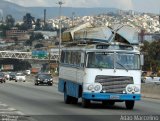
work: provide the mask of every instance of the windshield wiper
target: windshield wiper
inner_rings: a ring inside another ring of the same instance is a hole
[[[115,62],[118,64],[122,67],[128,72],[128,69],[122,64],[118,62]]]
[[[103,67],[99,65],[96,65],[98,66],[96,67],[102,71]]]

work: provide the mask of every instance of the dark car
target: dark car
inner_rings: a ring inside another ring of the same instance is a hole
[[[52,86],[53,82],[53,79],[51,75],[49,74],[38,74],[35,79],[35,85],[46,84]]]
[[[0,73],[0,81],[1,83],[5,83],[5,74],[1,72]]]
[[[12,80],[16,80],[16,73],[15,72],[11,72],[9,75],[10,79],[10,82]]]

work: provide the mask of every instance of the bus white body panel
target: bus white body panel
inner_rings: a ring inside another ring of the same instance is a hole
[[[65,67],[60,67],[60,77],[58,78],[61,78],[82,84],[83,83],[94,83],[95,79],[97,75],[119,76],[128,76],[133,77],[134,83],[135,84],[136,84],[140,85],[141,83],[141,72],[139,71],[129,70],[127,73],[126,70],[120,70],[116,69],[115,73],[114,70],[102,69],[103,70],[99,69],[87,69],[83,70],[82,68],[80,71],[80,69]],[[90,76],[91,75],[93,76]]]

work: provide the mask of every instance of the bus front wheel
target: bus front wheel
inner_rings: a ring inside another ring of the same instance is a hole
[[[90,100],[84,99],[82,99],[82,107],[87,108],[89,108],[90,104]]]
[[[131,110],[135,107],[134,106],[135,101],[125,101],[126,108]]]
[[[64,93],[64,101],[66,104],[70,104],[72,100],[72,97],[68,95],[67,94],[67,90],[65,86]]]

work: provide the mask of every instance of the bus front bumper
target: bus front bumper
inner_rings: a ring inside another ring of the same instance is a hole
[[[82,97],[82,98],[90,100],[100,101],[105,100],[113,100],[118,101],[133,100],[141,100],[141,95],[139,94],[120,94],[106,93],[93,93],[83,92]]]

